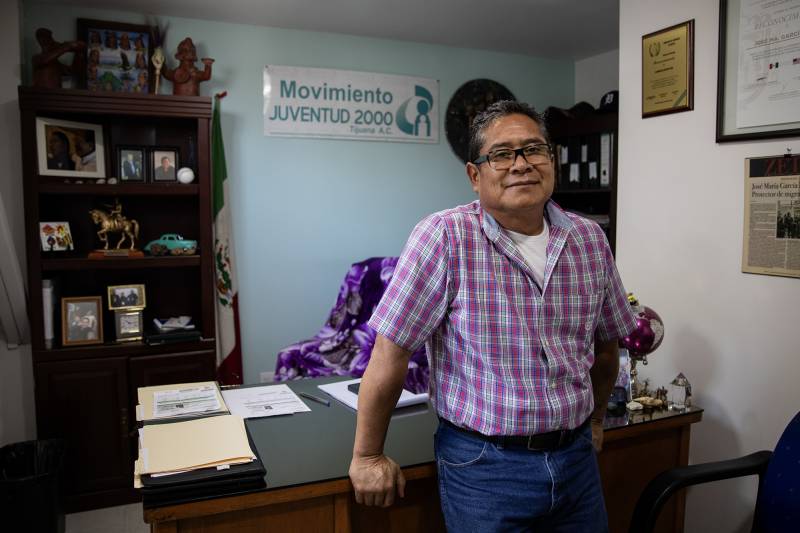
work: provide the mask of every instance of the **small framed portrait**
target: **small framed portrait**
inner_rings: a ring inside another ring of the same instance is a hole
[[[103,130],[101,125],[59,120],[41,117],[37,117],[36,121],[38,168],[40,175],[49,176],[63,176],[79,178],[105,178]]]
[[[68,222],[39,222],[40,234],[40,238],[43,251],[48,252],[74,250],[73,242]]]
[[[112,310],[134,310],[146,308],[145,286],[141,284],[135,285],[108,286],[108,307]]]
[[[153,29],[149,26],[85,19],[77,19],[77,34],[79,39],[87,43],[86,54],[86,70],[79,73],[79,87],[95,91],[146,93],[153,92],[154,68],[151,59],[155,47],[152,41]]]
[[[177,168],[179,164],[178,148],[157,147],[150,150],[150,174],[152,182],[177,182]]]
[[[116,341],[123,342],[141,340],[143,337],[143,318],[141,310],[130,310],[126,311],[115,311],[115,321]]]
[[[144,182],[146,170],[145,159],[146,151],[144,147],[136,146],[117,146],[117,152],[118,176],[122,182]]]
[[[98,296],[91,296],[87,297],[68,297],[62,298],[62,346],[97,344],[103,344],[102,307],[102,298]]]

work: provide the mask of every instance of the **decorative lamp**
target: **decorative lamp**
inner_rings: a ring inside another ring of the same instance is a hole
[[[634,398],[639,396],[641,385],[638,380],[637,362],[641,361],[646,366],[648,362],[646,357],[658,348],[663,340],[664,334],[664,326],[660,316],[649,307],[641,305],[633,293],[628,293],[628,300],[636,315],[637,328],[619,341],[619,346],[628,350],[631,361],[631,393]]]

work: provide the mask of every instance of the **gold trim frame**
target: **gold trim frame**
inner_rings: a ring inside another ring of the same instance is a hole
[[[145,285],[141,284],[131,284],[127,285],[108,286],[107,290],[108,306],[110,310],[118,311],[119,310],[140,310],[146,307]],[[136,294],[136,298],[135,302],[124,301],[132,289]]]
[[[61,299],[61,306],[62,316],[61,320],[62,332],[62,346],[72,346],[96,344],[103,344],[102,296],[89,296],[87,297],[65,297]],[[79,306],[83,304],[94,304],[94,309],[87,309],[82,315],[79,307],[73,308],[69,306]],[[86,338],[78,338],[82,336]]]
[[[642,36],[642,117],[646,118],[671,113],[694,110],[694,19]]]

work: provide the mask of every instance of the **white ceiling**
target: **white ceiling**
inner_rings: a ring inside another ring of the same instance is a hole
[[[137,12],[303,30],[338,33],[516,53],[544,57],[566,59],[580,59],[618,48],[619,0],[298,0],[60,0],[64,4]],[[48,0],[28,0],[46,4]]]

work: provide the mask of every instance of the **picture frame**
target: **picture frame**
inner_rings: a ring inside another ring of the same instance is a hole
[[[119,145],[116,150],[118,175],[121,182],[145,182],[147,175],[147,166],[146,148],[142,146],[135,146]]]
[[[154,51],[153,30],[151,26],[77,18],[77,37],[86,43],[84,60],[85,66],[78,74],[79,87],[94,91],[153,93],[155,70],[151,59]]]
[[[149,152],[148,168],[151,182],[156,183],[177,182],[177,170],[180,164],[179,157],[179,149],[175,147],[152,147]]]
[[[791,72],[797,70],[797,54],[788,55],[790,50],[785,52],[785,61],[779,50],[770,50],[769,45],[755,46],[764,36],[787,34],[800,30],[800,21],[777,17],[784,20],[782,24],[767,25],[762,31],[754,29],[744,35],[740,35],[742,21],[763,19],[772,20],[770,8],[766,6],[762,13],[757,6],[750,4],[744,10],[741,0],[720,0],[716,139],[716,143],[784,138],[800,136],[800,116],[797,96],[781,98],[780,85],[797,88],[796,81],[786,84],[781,83],[784,77],[791,77]],[[740,58],[739,51],[743,45],[746,57]],[[781,7],[774,6],[775,11]]]
[[[694,19],[692,19],[642,36],[642,119],[672,113],[694,110]]]
[[[140,310],[146,308],[146,301],[145,286],[142,284],[133,284],[129,285],[107,286],[108,305],[109,309],[114,311],[123,310]]]
[[[70,251],[74,250],[74,245],[71,234],[69,223],[65,221],[59,222],[40,222],[39,227],[40,239],[42,247],[42,251],[49,252]]]
[[[54,119],[42,117],[36,117],[36,128],[38,171],[40,176],[62,176],[74,178],[105,178],[104,134],[102,125]]]
[[[123,311],[115,311],[115,323],[116,341],[121,342],[137,341],[143,339],[143,318],[142,309],[137,310]]]
[[[87,296],[85,297],[65,297],[61,299],[62,321],[62,346],[68,346],[103,344],[102,296]]]

